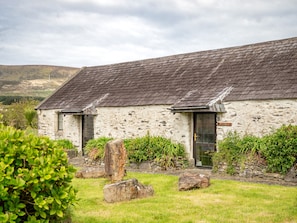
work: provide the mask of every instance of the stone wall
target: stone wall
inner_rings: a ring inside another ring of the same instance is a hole
[[[78,148],[78,152],[81,152],[81,118],[80,116],[66,115],[63,116],[63,130],[58,130],[58,114],[59,110],[38,110],[38,134],[41,135],[47,136],[52,139],[54,140],[61,139],[68,139],[72,141],[74,145]]]
[[[233,165],[234,170],[231,178],[242,180],[246,180],[259,182],[274,183],[286,185],[297,185],[297,163],[289,170],[287,174],[283,175],[276,173],[271,173],[267,170],[267,166],[263,160],[254,157],[248,159],[243,163]],[[227,174],[227,163],[224,162],[220,162],[213,175],[214,176],[227,176],[231,177],[231,175]]]
[[[97,111],[98,115],[94,119],[94,130],[95,128],[94,137],[97,138],[103,136],[123,139],[128,138],[140,137],[145,136],[148,132],[152,135],[165,137],[177,142],[184,144],[189,154],[192,154],[192,115],[189,113],[179,113],[173,114],[169,109],[168,111],[169,106],[138,106],[136,107],[110,107],[98,108]]]
[[[55,110],[39,110],[37,111],[38,117],[38,134],[50,137],[51,139],[55,139],[55,136],[58,128],[57,126],[58,118],[57,111]]]
[[[163,105],[157,106],[116,107],[103,107],[97,108],[98,115],[94,115],[94,139],[103,136],[123,139],[127,138],[144,136],[149,132],[151,135],[162,136],[185,145],[189,158],[193,156],[193,113],[179,113],[173,114],[168,108],[171,106]],[[268,133],[272,130],[278,128],[283,124],[292,124],[297,125],[297,100],[267,100],[263,101],[251,101],[223,102],[227,113],[220,113],[216,116],[218,120],[217,135],[218,140],[223,139],[229,131],[236,131],[242,134],[249,133],[259,136]],[[63,116],[63,123],[64,127],[63,131],[57,131],[58,110],[43,110],[38,112],[39,122],[39,134],[48,136],[53,139],[58,139],[63,138],[70,139],[79,149],[81,153],[82,142],[81,123],[81,116],[67,115]]]
[[[81,125],[82,125],[81,120],[81,116],[73,115],[64,115],[63,122],[63,131],[59,132],[59,130],[56,134],[56,139],[64,138],[67,139],[71,140],[76,147],[79,148],[79,152],[81,152],[82,143],[81,136],[82,138]]]
[[[271,132],[271,131],[280,127],[284,124],[286,125],[290,124],[297,125],[297,100],[269,100],[247,101],[227,102],[223,102],[227,113],[222,113],[218,115],[218,121],[224,123],[228,123],[232,126],[218,126],[217,133],[218,140],[223,139],[226,135],[228,131],[236,131],[241,134],[252,134],[257,136],[261,136]]]

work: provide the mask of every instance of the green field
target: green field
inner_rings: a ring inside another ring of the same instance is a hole
[[[108,183],[105,179],[74,179],[73,183],[78,192],[78,202],[72,211],[72,223],[102,223],[139,222],[143,223],[154,222],[208,223],[229,222],[255,222],[268,223],[277,222],[290,223],[297,222],[297,187],[291,187],[272,185],[242,182],[227,180],[218,180],[212,179],[210,187],[205,189],[186,191],[178,191],[178,177],[169,175],[157,174],[129,173],[127,178],[136,178],[142,183],[146,185],[151,184],[156,192],[153,197],[111,204],[107,203],[103,200],[103,186]]]

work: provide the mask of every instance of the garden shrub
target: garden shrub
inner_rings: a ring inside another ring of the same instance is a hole
[[[75,147],[71,141],[67,139],[58,139],[60,140],[55,140],[56,143],[58,147],[68,150],[76,149],[75,148]]]
[[[233,175],[235,172],[235,164],[238,164],[244,158],[242,152],[243,151],[240,146],[241,144],[242,146],[241,140],[242,140],[240,136],[237,132],[228,132],[227,136],[221,141],[218,142],[218,146],[219,150],[216,154],[215,152],[212,158],[214,170],[216,170],[220,162],[225,161],[227,164],[227,173]]]
[[[159,136],[151,136],[148,133],[146,136],[130,139],[125,140],[125,145],[127,150],[129,161],[132,162],[139,163],[143,161],[154,161],[158,163],[161,167],[165,169],[169,167],[174,167],[175,163],[178,158],[184,158],[186,157],[184,145],[178,143],[174,143],[169,139]],[[187,165],[186,161],[183,165]]]
[[[226,162],[227,166],[226,172],[230,174],[235,174],[235,166],[241,165],[245,161],[252,155],[255,157],[255,155],[264,159],[267,165],[267,171],[279,173],[286,174],[291,167],[296,163],[297,157],[297,126],[288,125],[290,126],[283,126],[272,133],[263,137],[262,138],[250,135],[245,135],[241,137],[237,132],[229,132],[227,136],[223,140],[218,142],[218,152],[214,154],[213,159],[213,168],[215,172],[218,168],[220,162]]]
[[[46,137],[41,137],[31,134],[26,134],[22,131],[0,124],[0,222],[59,222],[66,217],[70,207],[76,201],[76,191],[71,185],[72,178],[74,177],[75,169],[68,162],[66,153],[53,141]]]
[[[180,158],[183,159],[183,164],[184,166],[188,165],[187,161],[184,147],[182,144],[174,143],[169,139],[163,137],[157,136],[150,136],[148,133],[146,136],[128,139],[124,139],[125,149],[126,147],[129,162],[140,163],[144,161],[154,161],[158,163],[161,167],[165,169],[172,166],[175,166],[176,160]],[[104,155],[105,144],[113,138],[102,137],[95,139],[89,140],[86,145],[85,150],[88,155],[91,159],[103,159]]]
[[[272,133],[264,137],[265,145],[265,149],[262,151],[266,159],[269,171],[274,172],[278,172],[284,174],[293,166],[297,159],[297,126],[290,125],[286,126],[283,126]]]
[[[101,138],[93,139],[89,140],[86,145],[85,148],[85,153],[93,160],[99,159],[103,159],[104,157],[105,146],[107,142],[108,142],[113,139],[109,137],[99,137]]]
[[[38,105],[39,101],[37,101],[30,99],[23,100],[19,101],[18,101],[11,104],[12,105],[4,106],[1,110],[0,108],[0,112],[3,116],[2,120],[5,125],[13,126],[15,128],[24,130],[25,129],[29,127],[32,128],[37,128],[37,113],[34,108]]]
[[[219,151],[213,155],[213,167],[215,171],[216,171],[220,162],[225,161],[227,165],[227,169],[226,172],[231,175],[235,174],[235,167],[242,164],[249,156],[260,155],[262,146],[262,142],[261,138],[251,135],[247,135],[241,136],[236,132],[228,132],[227,136],[223,140],[218,142]]]

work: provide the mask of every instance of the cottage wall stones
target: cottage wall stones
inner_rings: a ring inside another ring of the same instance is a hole
[[[50,137],[51,139],[55,139],[57,137],[55,137],[57,129],[57,123],[58,117],[55,110],[38,110],[38,134]]]
[[[192,113],[177,113],[173,114],[169,109],[168,105],[152,106],[120,107],[101,107],[97,108],[97,115],[94,116],[94,138],[104,136],[116,138],[129,138],[147,135],[148,131],[151,135],[163,136],[185,145],[189,158],[192,158],[193,122],[193,117]],[[284,124],[286,125],[290,124],[297,125],[297,99],[290,100],[262,100],[227,102],[223,102],[227,113],[218,113],[217,118],[219,122],[231,123],[231,126],[217,126],[217,136],[218,140],[224,139],[228,131],[236,131],[242,134],[248,133],[260,136],[268,133]],[[63,115],[63,130],[59,132],[57,127],[58,115],[59,110],[39,110],[39,134],[48,136],[53,139],[58,139],[65,138],[71,140],[79,149],[81,153],[81,116],[73,115]]]
[[[81,139],[80,141],[81,135],[81,118],[80,116],[70,115],[63,115],[63,128],[62,130],[58,130],[58,116],[59,110],[39,110],[38,113],[38,134],[41,135],[47,136],[54,140],[61,139],[68,139],[72,141],[74,145],[78,148],[78,152],[81,152]]]
[[[143,136],[149,132],[149,134],[157,136],[163,136],[185,145],[188,152],[191,153],[191,144],[192,124],[192,115],[189,113],[179,113],[173,114],[168,110],[169,106],[163,105],[165,106],[148,106],[126,107],[104,107],[97,108],[97,115],[94,116],[94,139],[103,136],[118,138],[129,138]],[[63,138],[71,140],[78,149],[79,152],[81,152],[81,117],[74,115],[64,115],[63,120],[63,130],[58,131],[58,114],[59,110],[39,110],[39,135],[46,135],[53,139],[61,139]]]
[[[168,108],[170,107],[165,105],[161,106],[148,106],[126,107],[103,107],[97,108],[97,115],[94,120],[94,130],[95,128],[94,137],[97,138],[103,136],[107,136],[115,138],[125,138],[140,137],[146,135],[149,131],[149,134],[157,136],[163,136],[172,139],[173,141],[181,143],[185,145],[188,151],[190,151],[191,145],[191,140],[190,142],[192,131],[192,115],[189,113],[179,113],[173,114]]]
[[[224,122],[232,123],[232,126],[218,126],[217,132],[219,140],[224,138],[224,137],[228,131],[236,131],[241,134],[252,134],[257,136],[261,136],[266,134],[284,125],[297,125],[297,99],[291,100],[263,100],[227,102],[223,102],[227,113],[218,114],[218,120]]]

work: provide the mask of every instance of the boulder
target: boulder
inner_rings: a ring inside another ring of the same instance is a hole
[[[96,178],[105,177],[105,171],[101,169],[97,168],[87,168],[80,170],[76,172],[75,177],[78,178]]]
[[[123,201],[128,201],[132,199],[150,197],[148,196],[153,196],[154,192],[152,186],[144,186],[143,184],[139,183],[137,179],[133,178],[128,180],[115,183],[111,184],[105,185],[103,189],[104,196],[104,200],[109,203],[111,203]]]
[[[123,140],[119,139],[117,139],[107,143],[105,146],[105,154],[104,158],[105,168],[105,174],[107,178],[113,182],[117,182],[122,180],[125,175],[126,171],[125,170],[125,165],[127,157],[127,153],[125,148],[124,145]]]
[[[202,174],[198,173],[182,173],[184,174],[180,175],[179,180],[178,187],[179,185],[179,191],[191,190],[194,189],[205,188],[209,186],[210,184],[210,177],[207,175]]]

